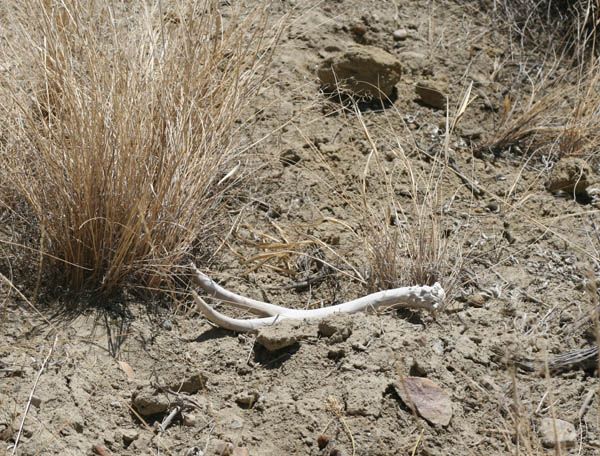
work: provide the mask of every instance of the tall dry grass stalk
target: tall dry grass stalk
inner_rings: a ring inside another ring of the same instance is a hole
[[[409,285],[431,285],[440,281],[447,293],[451,292],[462,269],[462,242],[448,234],[452,230],[444,216],[444,205],[448,202],[441,188],[447,172],[447,143],[440,146],[440,156],[432,158],[424,168],[408,156],[399,142],[394,149],[398,165],[390,168],[386,166],[375,141],[363,122],[364,132],[372,149],[364,172],[362,189],[364,221],[362,225],[369,269],[368,286],[371,290],[381,290]],[[406,206],[398,196],[395,183],[408,180],[410,201]],[[369,179],[385,183],[385,194],[381,199],[369,194]]]
[[[221,7],[217,0],[174,3],[179,6],[165,12],[160,1],[153,10],[142,5],[116,4],[108,0],[86,1],[79,0],[11,2],[15,27],[1,58],[12,67],[1,75],[0,86],[6,91],[0,116],[9,137],[1,151],[1,160],[6,166],[4,178],[14,186],[18,198],[25,200],[45,239],[45,265],[57,271],[71,289],[91,288],[101,292],[111,292],[131,278],[152,288],[160,285],[196,246],[201,246],[220,223],[219,210],[237,176],[227,174],[245,159],[238,128],[246,120],[242,116],[263,82],[276,32],[267,25],[267,4],[260,1],[251,16],[244,16],[234,7]]]

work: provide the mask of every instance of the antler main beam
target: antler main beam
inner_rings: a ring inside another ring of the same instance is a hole
[[[274,324],[285,319],[304,320],[321,319],[337,313],[352,313],[375,310],[384,308],[401,307],[426,310],[433,313],[439,308],[445,297],[445,293],[440,284],[436,283],[432,286],[415,286],[392,289],[378,292],[338,305],[315,309],[304,310],[292,309],[244,297],[225,289],[214,282],[211,278],[199,271],[195,265],[191,264],[195,282],[210,296],[221,300],[234,306],[267,317],[250,319],[236,319],[228,317],[212,308],[195,292],[192,293],[200,311],[209,321],[218,326],[227,329],[240,332],[253,331],[265,326]]]

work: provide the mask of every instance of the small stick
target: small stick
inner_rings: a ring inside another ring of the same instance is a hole
[[[181,411],[181,407],[180,406],[176,406],[163,421],[160,425],[159,428],[159,432],[164,432],[174,419]]]
[[[48,354],[44,360],[39,370],[35,380],[26,405],[20,425],[13,449],[11,455],[15,456],[23,429],[25,420],[31,405],[32,400],[39,381],[44,369],[52,354],[55,348],[57,342],[58,336],[55,336],[53,344],[50,349]]]

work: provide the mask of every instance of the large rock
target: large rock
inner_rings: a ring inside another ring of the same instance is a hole
[[[350,93],[355,96],[376,98],[392,96],[394,87],[401,79],[401,63],[397,58],[382,49],[372,46],[352,45],[342,54],[328,58],[318,70],[318,76],[323,86],[329,90],[339,90]]]

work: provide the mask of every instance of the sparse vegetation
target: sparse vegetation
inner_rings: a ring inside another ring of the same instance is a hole
[[[600,449],[600,415],[598,382],[600,330],[600,67],[596,35],[599,3],[594,0],[447,0],[405,1],[349,0],[330,2],[183,0],[26,0],[0,2],[0,449],[19,454],[148,454],[357,455],[593,455]],[[302,322],[299,317],[329,314],[332,306],[349,302],[363,313]],[[128,292],[131,287],[172,291],[176,306],[154,306],[156,295]],[[341,92],[318,69],[333,68],[350,79]],[[364,86],[389,81],[384,101]],[[402,296],[384,289],[438,283],[444,288],[415,287]],[[367,312],[396,305],[406,297],[405,311]],[[215,313],[224,301],[233,320]],[[199,266],[196,283],[190,278],[192,260]]]

